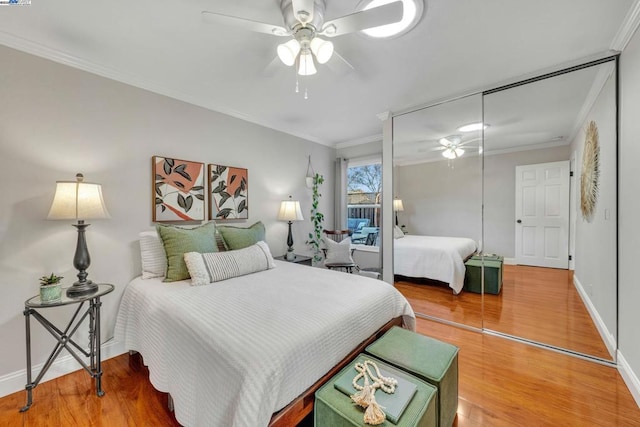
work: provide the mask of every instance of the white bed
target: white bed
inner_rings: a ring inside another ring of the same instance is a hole
[[[404,327],[415,329],[415,317],[409,303],[394,287],[382,281],[349,274],[276,261],[276,268],[203,286],[191,286],[189,281],[165,283],[158,279],[134,279],[125,290],[118,314],[116,336],[128,349],[140,352],[149,370],[150,381],[155,388],[172,396],[177,420],[185,426],[267,426],[273,413],[284,407],[318,380],[356,347],[392,318],[402,317]]]
[[[394,240],[394,274],[409,277],[432,279],[447,283],[456,295],[463,289],[465,269],[464,261],[475,252],[477,247],[475,241],[467,238],[451,237],[407,235]]]

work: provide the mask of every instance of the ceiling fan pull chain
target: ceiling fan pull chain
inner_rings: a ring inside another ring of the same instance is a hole
[[[304,98],[305,100],[308,99],[308,91],[306,86],[305,84],[305,89]]]

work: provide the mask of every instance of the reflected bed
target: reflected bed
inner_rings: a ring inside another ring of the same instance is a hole
[[[440,281],[448,284],[455,294],[459,294],[464,285],[465,267],[464,263],[477,249],[475,241],[467,238],[452,237],[430,236],[404,235],[404,237],[394,239],[394,274],[407,277],[424,278]]]

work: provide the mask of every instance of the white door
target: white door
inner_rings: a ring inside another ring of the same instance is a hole
[[[516,263],[525,265],[568,269],[569,231],[569,196],[570,180],[569,175],[570,161],[565,161],[522,166],[516,166]]]

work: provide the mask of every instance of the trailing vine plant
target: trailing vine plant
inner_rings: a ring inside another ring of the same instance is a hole
[[[320,245],[323,229],[324,214],[319,211],[319,202],[321,195],[319,192],[319,186],[325,181],[322,175],[316,173],[313,178],[312,197],[311,217],[311,221],[314,227],[313,232],[309,234],[309,239],[306,243],[311,246],[313,253],[313,261],[318,262],[322,260]]]

